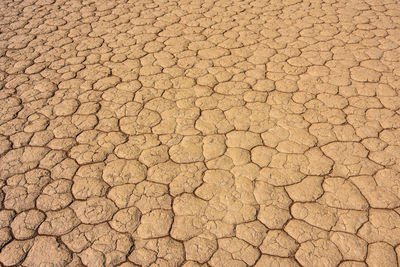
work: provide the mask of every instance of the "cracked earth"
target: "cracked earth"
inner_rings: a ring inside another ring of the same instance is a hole
[[[59,0],[1,0],[0,9],[0,265],[53,267],[68,266],[186,266],[282,266],[396,267],[400,262],[400,3],[396,0],[178,0],[117,0],[113,1]]]

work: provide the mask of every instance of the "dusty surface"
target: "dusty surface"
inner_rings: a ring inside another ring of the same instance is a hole
[[[0,5],[0,249],[0,262],[5,266],[223,266],[289,266],[394,267],[400,263],[400,4],[397,0],[350,1],[346,0],[195,1],[157,0],[105,1],[1,0]]]

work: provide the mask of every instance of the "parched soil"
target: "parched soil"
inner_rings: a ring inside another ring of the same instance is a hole
[[[254,266],[265,267],[395,267],[400,265],[400,2],[395,0],[38,0],[0,0],[0,266],[59,267],[143,266],[228,267]]]

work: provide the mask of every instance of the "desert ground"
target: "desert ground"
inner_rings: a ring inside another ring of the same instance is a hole
[[[395,267],[400,265],[400,2],[395,0],[48,0],[0,0],[0,266],[59,267],[145,266],[226,267],[254,266],[263,267]]]

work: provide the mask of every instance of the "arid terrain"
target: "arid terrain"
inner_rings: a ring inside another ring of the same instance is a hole
[[[395,0],[43,0],[0,0],[0,266],[59,267],[145,266],[226,267],[256,266],[261,267],[395,267],[400,265],[400,2]]]

